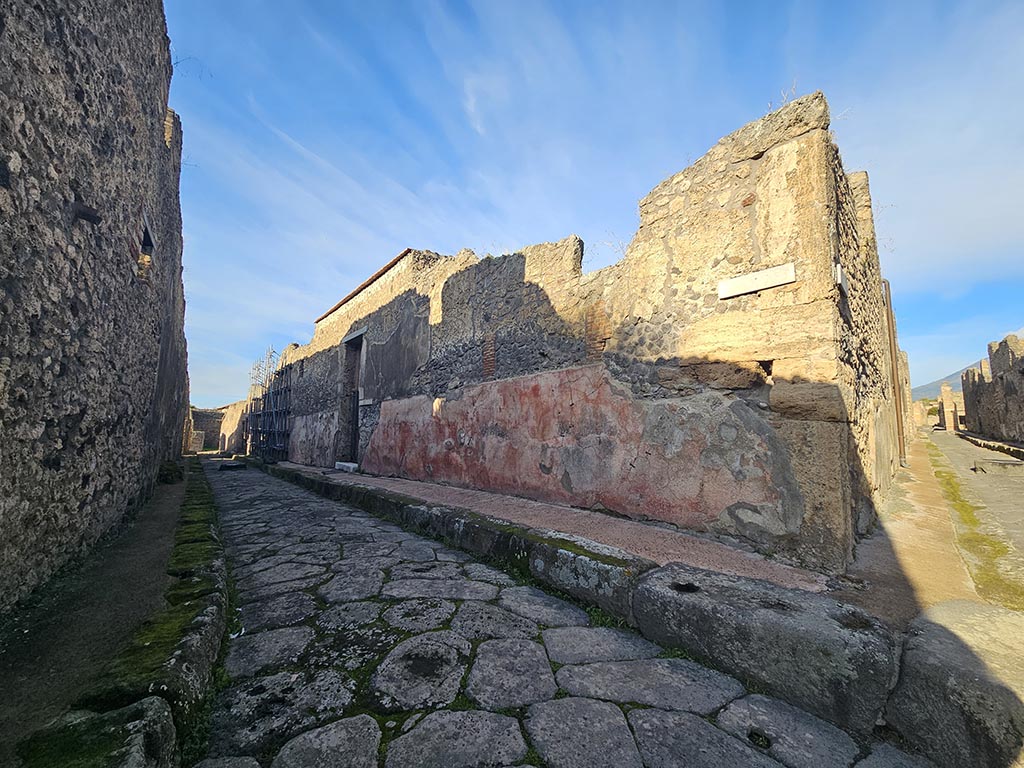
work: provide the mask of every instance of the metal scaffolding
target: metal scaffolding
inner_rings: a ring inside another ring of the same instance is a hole
[[[291,365],[280,365],[279,355],[269,347],[265,355],[255,361],[251,370],[249,398],[245,422],[248,453],[267,461],[287,460],[288,453],[291,376]]]

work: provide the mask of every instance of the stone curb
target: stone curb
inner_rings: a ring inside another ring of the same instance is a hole
[[[595,605],[632,625],[632,596],[636,581],[643,573],[657,567],[656,563],[613,548],[589,542],[585,545],[551,531],[533,529],[496,521],[462,508],[428,504],[420,499],[357,483],[333,483],[328,478],[311,476],[296,470],[253,462],[255,466],[273,476],[293,483],[328,498],[348,503],[403,526],[407,529],[485,558],[499,560],[545,584],[584,602]]]
[[[358,483],[334,483],[330,478],[250,460],[251,466],[331,499],[342,501],[473,554],[501,560],[541,582],[628,622],[646,637],[664,646],[682,649],[709,667],[725,672],[848,731],[865,741],[882,718],[898,684],[917,675],[915,657],[903,653],[903,636],[860,609],[817,593],[781,587],[767,581],[718,573],[673,563],[664,566],[591,542],[561,539],[554,532],[537,531],[488,519],[469,510],[428,504],[417,498]],[[968,743],[971,734],[956,734],[958,714],[951,715],[949,739]],[[944,755],[922,749],[937,765],[952,767]],[[947,702],[954,711],[959,703]]]
[[[178,765],[180,726],[188,724],[200,709],[210,685],[227,626],[228,584],[225,554],[218,532],[218,520],[215,512],[212,520],[195,519],[187,508],[190,498],[186,492],[167,571],[178,580],[165,592],[168,607],[158,612],[141,626],[127,649],[114,659],[98,683],[79,698],[73,715],[41,731],[25,744],[46,745],[46,740],[72,739],[85,744],[111,722],[121,723],[126,718],[139,724],[131,727],[146,733],[147,757],[156,759],[151,765],[172,767]],[[147,646],[140,639],[147,628],[177,611],[183,611],[187,621],[165,659],[139,674],[126,674],[124,667],[130,665],[131,653]],[[196,462],[190,472],[198,472],[199,481],[210,493],[204,470]],[[202,555],[183,567],[177,557],[183,554],[186,562],[195,558],[189,548],[197,548]],[[181,589],[184,597],[172,595],[176,589]],[[111,765],[129,765],[123,760]]]
[[[1024,460],[1024,448],[1019,447],[1003,442],[989,440],[969,433],[961,432],[956,432],[956,436],[976,446],[995,451],[1000,452],[1018,460]]]

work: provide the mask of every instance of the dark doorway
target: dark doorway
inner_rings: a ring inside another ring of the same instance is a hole
[[[363,334],[359,333],[345,341],[344,346],[345,357],[343,371],[342,408],[348,410],[345,415],[348,426],[348,438],[345,447],[346,455],[344,460],[359,463],[359,405],[361,397],[360,387],[363,345]]]

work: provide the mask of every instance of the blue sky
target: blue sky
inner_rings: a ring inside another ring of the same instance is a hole
[[[721,137],[779,104],[787,93],[826,92],[846,170],[867,170],[871,178],[883,271],[891,279],[902,345],[910,355],[913,382],[920,385],[980,358],[987,342],[1024,326],[1024,98],[1024,3],[638,2],[338,2],[306,0],[165,0],[176,70],[170,102],[182,117],[185,139],[182,189],[191,398],[197,406],[221,405],[245,395],[250,363],[266,349],[309,340],[313,319],[407,245],[451,254],[464,247],[495,254],[577,233],[587,244],[586,270],[614,262],[637,226],[637,201],[659,182],[690,164]]]

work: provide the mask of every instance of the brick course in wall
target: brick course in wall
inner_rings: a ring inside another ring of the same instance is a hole
[[[137,0],[128,14],[115,0],[38,1],[0,0],[0,431],[0,611],[7,608],[118,523],[150,494],[160,463],[180,455],[187,404],[186,350],[183,332],[184,301],[181,274],[181,226],[178,192],[181,144],[181,124],[166,103],[172,68],[161,1]]]

